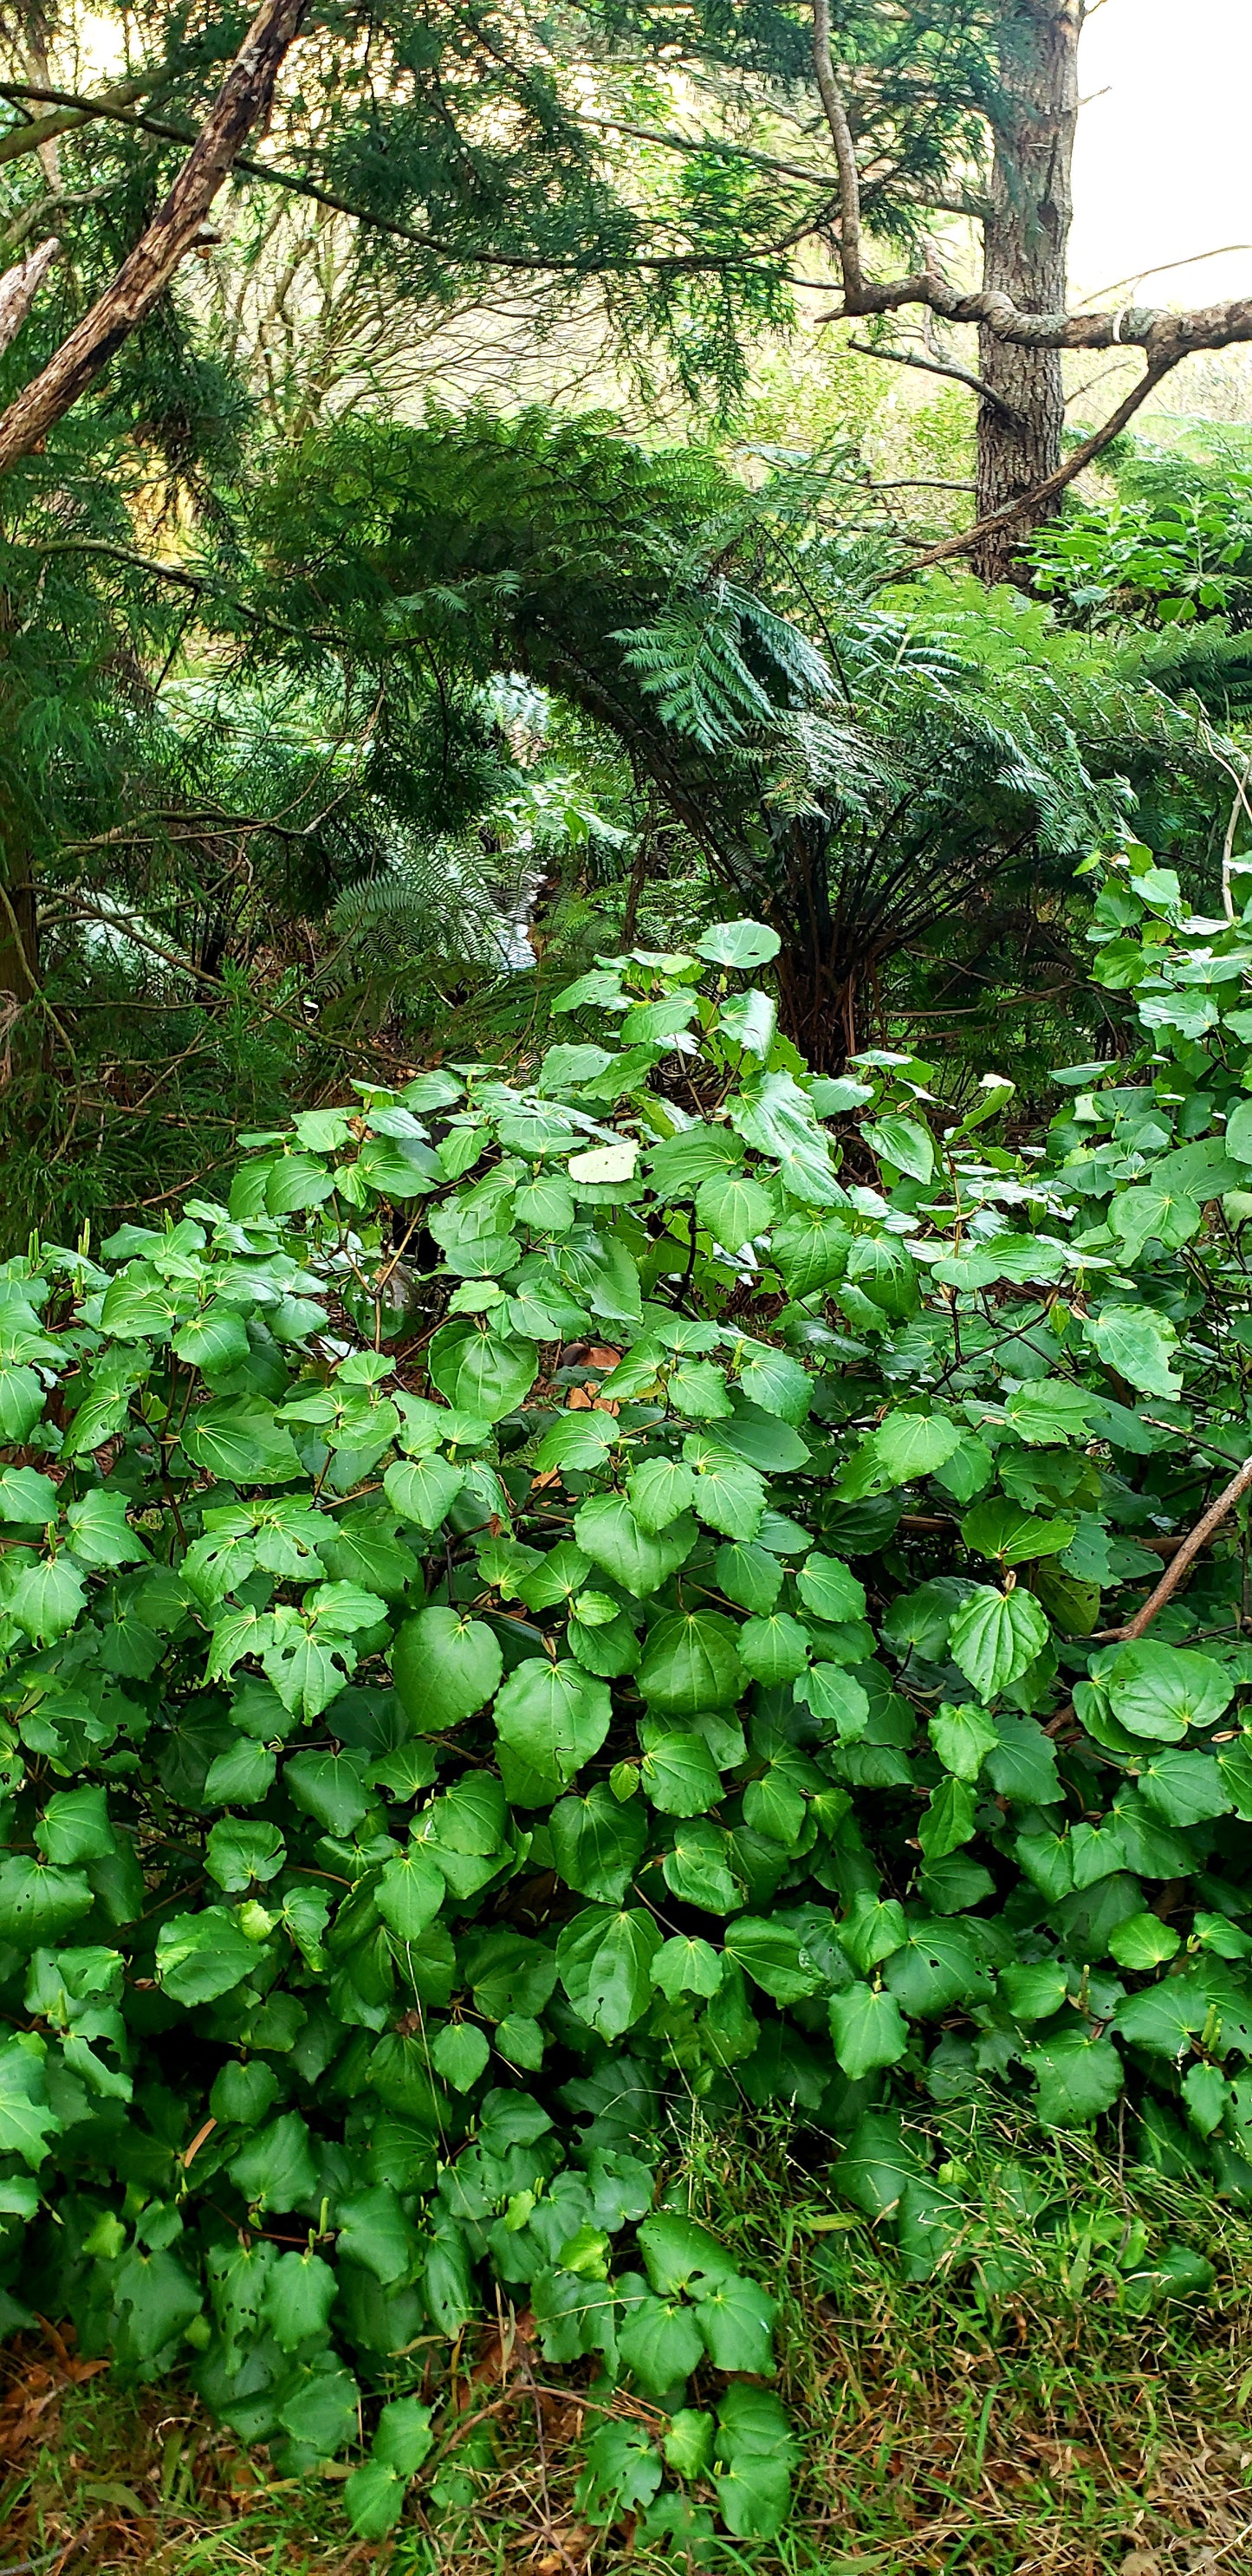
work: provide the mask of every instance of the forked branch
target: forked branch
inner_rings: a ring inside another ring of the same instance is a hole
[[[914,558],[907,569],[910,574],[942,561],[975,551],[988,535],[1011,526],[1024,516],[1037,517],[1112,443],[1157,384],[1181,361],[1179,355],[1160,358],[1146,369],[1127,397],[1101,428],[1080,444],[1052,475],[964,531],[946,539]],[[902,577],[897,569],[884,578],[896,580]]]

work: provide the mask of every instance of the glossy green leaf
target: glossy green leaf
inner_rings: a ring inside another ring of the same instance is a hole
[[[985,1699],[993,1698],[1026,1670],[1049,1638],[1048,1619],[1032,1594],[1019,1588],[1007,1595],[979,1585],[954,1613],[948,1635],[952,1656],[973,1688]]]
[[[608,2041],[616,2040],[642,2016],[651,1998],[650,1968],[662,1940],[651,1916],[638,1908],[619,1913],[602,1909],[579,1914],[561,1931],[556,1948],[560,1983],[575,2011]]]
[[[932,1743],[944,1766],[959,1781],[971,1783],[975,1781],[988,1754],[996,1750],[1000,1739],[995,1725],[976,1704],[943,1704],[927,1721]]]
[[[778,934],[765,925],[750,918],[720,923],[704,933],[694,944],[696,954],[718,966],[746,970],[768,962],[778,955],[781,944]]]
[[[395,1461],[384,1472],[383,1489],[399,1518],[419,1529],[431,1532],[441,1526],[465,1482],[464,1468],[438,1456],[427,1456],[416,1459]]]
[[[580,1547],[595,1565],[639,1598],[649,1598],[686,1560],[696,1539],[695,1524],[685,1512],[658,1532],[647,1531],[636,1519],[625,1496],[601,1494],[584,1503],[575,1517],[574,1535]]]
[[[1038,1516],[1007,1500],[991,1498],[976,1505],[963,1519],[960,1532],[966,1547],[979,1554],[998,1559],[1005,1566],[1014,1566],[1040,1557],[1058,1554],[1069,1546],[1075,1534],[1075,1522]]]
[[[1120,2054],[1112,2042],[1080,2028],[1065,2031],[1028,2054],[1024,2064],[1036,2083],[1036,2114],[1045,2126],[1083,2126],[1112,2107],[1123,2087],[1123,2070]]]
[[[543,1777],[563,1785],[600,1749],[610,1726],[611,1702],[608,1689],[574,1662],[549,1663],[533,1656],[517,1667],[504,1682],[496,1699],[494,1715],[498,1738]]]
[[[698,1190],[695,1203],[698,1223],[712,1233],[716,1241],[734,1252],[765,1232],[776,1213],[773,1195],[756,1181],[739,1172],[728,1171],[704,1179]]]
[[[645,1754],[639,1773],[640,1783],[650,1803],[664,1814],[686,1817],[704,1814],[722,1795],[721,1778],[704,1737],[690,1732],[674,1732],[661,1735]]]
[[[503,1673],[503,1654],[495,1633],[484,1623],[439,1606],[429,1606],[400,1625],[391,1654],[396,1692],[408,1719],[419,1732],[441,1732],[484,1709],[495,1694]]]
[[[548,1822],[557,1873],[567,1885],[600,1903],[621,1904],[642,1856],[647,1837],[646,1822],[636,1803],[621,1805],[607,1785],[599,1782],[583,1797],[565,1797],[552,1808]]]
[[[737,1650],[745,1671],[767,1686],[792,1682],[806,1669],[810,1650],[808,1631],[787,1613],[775,1611],[764,1617],[749,1619],[738,1632]]]
[[[50,2151],[50,2140],[61,2131],[62,2120],[49,2104],[45,2076],[46,2043],[37,2033],[19,2033],[9,2036],[0,2047],[0,2153],[20,2156],[32,2172],[41,2168]]]
[[[745,1685],[745,1672],[738,1650],[738,1629],[719,1612],[693,1611],[665,1615],[651,1628],[637,1677],[639,1689],[652,1707],[669,1715],[690,1716],[702,1710],[722,1707],[737,1700]]]
[[[211,1906],[196,1914],[176,1916],[163,1923],[158,1931],[155,1963],[158,1982],[174,2002],[198,2006],[230,1991],[257,1967],[257,1947],[240,1926],[237,1914],[221,1906]]]
[[[877,1157],[909,1177],[924,1183],[931,1179],[935,1168],[934,1144],[929,1132],[915,1119],[892,1115],[864,1128],[866,1140]]]
[[[806,1559],[797,1576],[798,1591],[804,1603],[819,1619],[834,1622],[863,1618],[866,1607],[865,1587],[842,1561],[815,1550]]]
[[[831,1997],[829,2007],[831,2038],[839,2065],[848,2077],[856,2082],[874,2070],[897,2063],[908,2046],[908,2030],[895,1996],[860,1982]]]
[[[629,1505],[634,1519],[642,1530],[652,1537],[664,1531],[682,1514],[689,1511],[696,1493],[696,1478],[691,1468],[679,1460],[658,1456],[647,1459],[632,1471],[629,1483]]]
[[[1181,1934],[1153,1913],[1144,1912],[1126,1918],[1112,1929],[1109,1936],[1109,1950],[1120,1965],[1132,1971],[1150,1973],[1176,1955],[1181,1945]]]
[[[1179,1649],[1145,1638],[1118,1648],[1103,1667],[1102,1678],[1115,1718],[1132,1736],[1165,1743],[1180,1743],[1190,1727],[1211,1728],[1224,1713],[1234,1692],[1222,1665],[1202,1653]]]
[[[1177,1394],[1182,1379],[1174,1364],[1178,1339],[1172,1321],[1147,1306],[1109,1306],[1087,1322],[1087,1332],[1103,1363],[1138,1391],[1168,1399]]]

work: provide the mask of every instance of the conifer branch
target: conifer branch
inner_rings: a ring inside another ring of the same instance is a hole
[[[363,226],[457,264],[524,273],[585,276],[654,273],[716,274],[775,259],[804,239],[813,228],[812,220],[804,217],[776,241],[723,253],[628,253],[606,257],[519,252],[457,241],[407,223],[340,195],[306,175],[239,153],[234,156],[232,172],[306,199]],[[161,140],[187,145],[195,141],[195,130],[189,126],[48,87],[0,81],[0,98],[54,99],[88,108],[91,114]]]
[[[150,77],[137,76],[112,86],[95,100],[70,94],[60,101],[51,101],[51,111],[0,136],[0,166],[42,150],[46,145],[96,119],[106,117],[150,92],[155,83]],[[0,89],[0,95],[18,102],[27,97],[39,101],[41,93],[20,85]]]

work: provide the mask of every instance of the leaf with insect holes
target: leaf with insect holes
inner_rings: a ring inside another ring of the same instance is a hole
[[[302,2254],[294,2252],[282,2254],[267,2277],[263,2303],[265,2316],[280,2347],[287,2352],[295,2351],[312,2338],[323,2338],[338,2289],[334,2269],[311,2250]]]

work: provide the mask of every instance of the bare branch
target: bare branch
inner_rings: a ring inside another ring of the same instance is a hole
[[[834,144],[840,184],[840,207],[839,252],[846,310],[851,313],[863,310],[864,281],[861,257],[861,218],[859,174],[851,128],[834,69],[831,50],[831,26],[829,0],[814,0],[814,65],[818,89]]]
[[[20,330],[49,271],[59,255],[61,243],[52,235],[23,259],[0,276],[0,354],[7,348]]]
[[[1133,1641],[1141,1636],[1175,1592],[1194,1559],[1252,1483],[1252,1461],[1249,1457],[1179,1547],[1166,1571],[1148,1599],[1127,1625],[1120,1629],[1102,1633],[1102,1641]]]
[[[887,349],[850,338],[846,344],[849,349],[872,358],[926,372],[961,383],[976,393],[997,410],[1006,421],[1018,426],[1019,417],[987,383],[975,373],[956,364],[909,352]]]
[[[1132,307],[1100,313],[1024,312],[1000,290],[959,291],[932,269],[879,285],[862,280],[859,299],[824,317],[827,321],[854,320],[871,313],[895,311],[911,305],[927,307],[948,321],[982,324],[1008,344],[1035,349],[1083,349],[1140,348],[1152,359],[1170,349],[1170,364],[1197,351],[1252,341],[1252,296],[1183,313],[1166,308]]]

